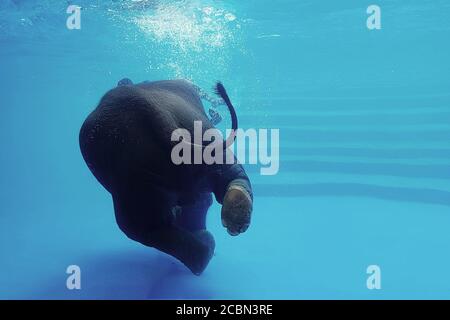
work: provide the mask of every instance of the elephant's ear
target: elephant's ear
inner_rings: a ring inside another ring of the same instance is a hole
[[[226,140],[224,147],[227,148],[232,145],[236,137],[236,131],[238,128],[238,122],[237,117],[234,106],[233,105],[227,93],[225,88],[221,82],[217,82],[215,89],[217,95],[221,97],[225,102],[229,110],[231,118],[232,124],[231,132],[229,136]]]

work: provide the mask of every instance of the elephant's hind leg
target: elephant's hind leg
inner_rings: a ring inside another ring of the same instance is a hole
[[[181,196],[179,204],[176,208],[175,213],[176,213],[175,224],[181,228],[193,232],[207,229],[206,228],[206,219],[208,210],[213,202],[211,193],[200,193],[193,197],[186,196],[186,197]]]
[[[172,214],[173,198],[163,189],[146,184],[133,187],[129,185],[113,196],[117,221],[120,227],[128,237],[145,245],[155,248],[176,258],[186,265],[193,273],[199,275],[205,269],[213,255],[214,251],[214,241],[202,232],[193,232],[183,229],[175,224]]]

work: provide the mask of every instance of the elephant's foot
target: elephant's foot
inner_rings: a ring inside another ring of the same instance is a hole
[[[181,260],[195,275],[199,275],[205,270],[214,254],[215,244],[214,238],[212,234],[206,230],[200,230],[192,233],[195,239],[202,244],[201,248],[197,249],[198,251],[193,254],[183,261]]]
[[[213,236],[207,230],[201,230],[193,233],[176,227],[169,227],[152,232],[149,238],[148,245],[149,245],[161,251],[173,256],[179,260],[196,275],[200,275],[206,268],[214,253],[215,243]]]
[[[230,235],[235,236],[246,231],[250,225],[253,202],[249,192],[242,186],[238,183],[232,183],[229,186],[225,195],[221,212],[223,225],[227,230]]]
[[[194,269],[195,269],[200,272],[199,273],[195,272],[191,269],[193,273],[198,275],[203,272],[205,268],[206,268],[214,254],[215,246],[215,241],[213,236],[209,231],[205,230],[200,230],[193,233],[196,238],[202,243],[204,244],[207,249],[203,257],[199,259],[198,260]]]

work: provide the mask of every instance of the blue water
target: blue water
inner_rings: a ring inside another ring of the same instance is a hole
[[[263,0],[103,1],[73,0],[82,7],[80,31],[66,29],[68,2],[53,0],[0,0],[0,138],[0,299],[72,299],[237,298],[336,299],[450,298],[450,26],[450,3],[446,0],[375,1],[381,7],[381,30],[368,30],[366,23],[368,2],[357,0],[336,1],[291,0],[273,1]],[[256,192],[252,227],[240,237],[230,237],[220,224],[220,205],[212,206],[207,225],[217,238],[216,254],[202,277],[193,276],[177,260],[127,239],[115,224],[111,198],[90,173],[79,152],[78,133],[83,121],[104,93],[125,76],[135,81],[186,78],[209,91],[217,79],[223,81],[236,107],[242,128],[280,128],[280,171],[274,176],[260,176],[258,166],[246,166]],[[81,290],[66,289],[66,267],[73,264],[81,266]],[[381,290],[369,290],[366,285],[368,265],[378,265],[381,270]]]

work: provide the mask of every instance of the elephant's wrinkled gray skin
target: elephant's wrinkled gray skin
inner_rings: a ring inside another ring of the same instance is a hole
[[[223,223],[231,235],[235,235],[246,230],[250,222],[253,198],[250,182],[241,164],[190,165],[186,164],[176,165],[172,163],[170,155],[174,142],[171,142],[171,133],[178,128],[184,128],[193,134],[194,121],[201,121],[204,131],[213,127],[205,112],[199,95],[194,84],[184,80],[161,81],[136,84],[124,79],[118,86],[106,93],[95,110],[89,115],[82,126],[79,139],[82,154],[89,168],[100,183],[112,194],[116,219],[121,230],[130,238],[143,244],[158,249],[175,257],[185,264],[193,273],[200,274],[206,267],[214,252],[214,238],[206,229],[205,222],[207,210],[212,203],[211,192],[215,195],[216,200],[223,205],[222,212]]]

